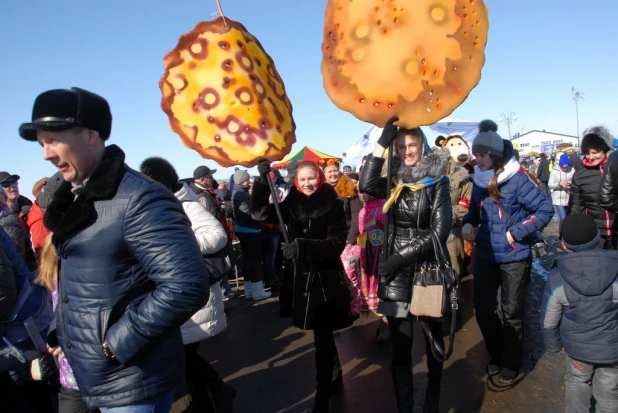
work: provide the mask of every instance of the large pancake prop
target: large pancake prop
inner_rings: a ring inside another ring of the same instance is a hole
[[[272,60],[255,37],[249,33],[243,25],[226,17],[222,15],[212,21],[198,23],[193,30],[181,36],[176,47],[164,57],[165,72],[159,83],[162,95],[161,107],[168,116],[171,129],[180,136],[184,145],[198,152],[202,157],[210,159],[225,167],[236,165],[253,167],[262,156],[271,161],[278,161],[288,154],[296,140],[292,106],[286,94],[283,82]]]
[[[489,23],[487,9],[483,0],[329,0],[326,9],[324,28],[322,71],[325,91],[336,106],[351,113],[360,120],[383,126],[390,117],[399,116],[397,125],[409,128],[432,124],[449,115],[463,102],[480,80],[482,68],[485,62],[484,50],[486,45]]]

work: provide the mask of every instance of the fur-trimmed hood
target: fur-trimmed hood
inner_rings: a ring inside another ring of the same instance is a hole
[[[289,207],[290,212],[298,219],[317,219],[327,214],[334,206],[342,203],[333,187],[329,185],[322,185],[319,190],[309,197],[296,189],[296,187],[292,187],[285,200]]]
[[[335,184],[334,189],[337,194],[339,198],[353,198],[357,196],[355,184],[349,179],[346,175],[342,174],[336,185]]]
[[[44,224],[47,229],[54,233],[54,241],[65,238],[73,232],[94,222],[97,218],[97,213],[94,204],[95,200],[108,200],[114,198],[125,172],[125,153],[116,145],[109,145],[106,149],[102,160],[85,184],[77,198],[72,191],[73,185],[69,182],[64,181],[56,191],[52,202],[45,211]]]
[[[449,158],[441,149],[435,148],[422,157],[420,161],[413,167],[409,167],[402,164],[396,172],[397,180],[406,183],[415,183],[427,177],[437,178],[445,174]]]

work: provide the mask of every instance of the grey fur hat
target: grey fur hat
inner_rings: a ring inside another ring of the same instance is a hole
[[[497,124],[491,120],[485,120],[479,123],[479,132],[475,138],[471,150],[472,154],[486,154],[500,157],[504,157],[504,143],[502,138],[497,132],[498,128]]]
[[[46,209],[52,201],[56,191],[64,181],[63,176],[59,171],[50,177],[47,181],[45,181],[37,199],[40,208],[45,212]]]
[[[583,133],[583,138],[581,142],[581,151],[584,153],[591,149],[601,150],[605,152],[608,152],[615,149],[614,141],[608,129],[602,126],[594,126],[586,129]]]

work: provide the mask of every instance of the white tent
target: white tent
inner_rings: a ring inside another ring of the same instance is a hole
[[[383,128],[372,126],[369,130],[362,135],[344,154],[344,163],[350,165],[358,165],[362,162],[362,157],[372,153],[382,132]],[[479,122],[462,120],[447,117],[428,127],[433,131],[446,136],[458,134],[471,144],[478,131],[478,126]],[[433,142],[428,142],[430,146],[433,146]]]

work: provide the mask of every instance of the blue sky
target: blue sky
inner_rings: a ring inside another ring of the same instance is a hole
[[[30,119],[33,100],[41,91],[78,86],[99,93],[110,102],[114,119],[111,143],[118,144],[127,153],[127,163],[135,169],[148,156],[163,156],[175,165],[181,177],[190,176],[195,167],[202,164],[217,168],[213,161],[205,160],[181,144],[180,138],[169,129],[167,117],[161,110],[158,82],[163,73],[163,56],[176,45],[179,36],[216,11],[215,0],[109,0],[102,2],[75,0],[29,0],[6,2],[0,15],[0,77],[3,81],[0,103],[0,133],[1,145],[0,169],[21,175],[20,191],[28,197],[35,180],[55,173],[53,166],[42,160],[42,151],[37,144],[24,141],[17,134],[18,125]],[[501,112],[516,112],[519,118],[512,126],[512,133],[536,129],[576,135],[575,106],[570,93],[573,86],[585,92],[585,101],[580,103],[580,130],[592,124],[605,124],[615,136],[618,132],[618,36],[615,26],[618,4],[615,0],[594,0],[586,3],[574,0],[487,0],[491,25],[481,82],[452,116],[468,120],[498,119]],[[297,141],[293,150],[305,145],[339,156],[370,126],[335,107],[324,92],[320,70],[322,30],[326,0],[221,0],[225,15],[242,23],[257,37],[274,60],[292,102],[297,129]],[[227,178],[233,170],[218,167],[217,178]],[[508,135],[505,125],[499,124],[503,138]]]

